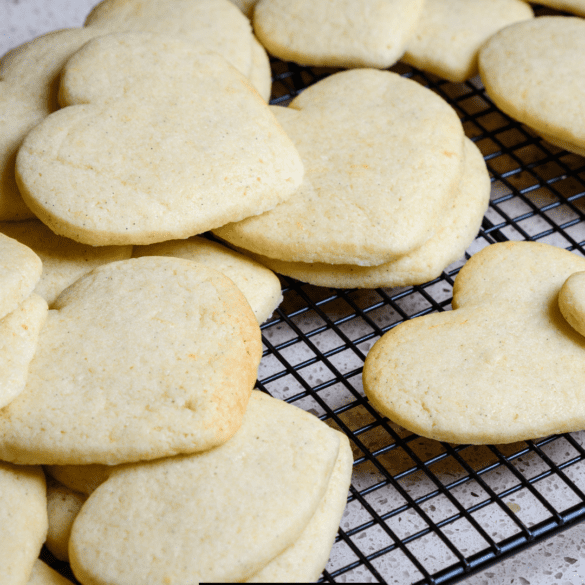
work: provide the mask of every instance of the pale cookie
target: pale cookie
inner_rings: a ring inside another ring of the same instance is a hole
[[[459,183],[463,168],[463,129],[455,111],[437,95],[415,82],[390,72],[370,69],[348,71],[335,74],[310,87],[294,99],[288,108],[273,106],[272,110],[295,143],[305,164],[305,180],[293,197],[269,212],[214,230],[218,236],[241,248],[273,258],[295,262],[322,262],[334,264],[378,265],[408,253],[423,244],[437,230],[437,218],[444,214]]]
[[[72,585],[71,581],[70,581],[55,571],[49,566],[39,559],[37,559],[34,564],[32,573],[27,585]]]
[[[246,582],[306,582],[317,581],[328,560],[345,506],[352,473],[353,457],[349,441],[346,436],[339,433],[340,444],[338,457],[325,493],[315,513],[300,536],[293,544],[267,564],[263,569],[246,580]],[[71,526],[81,507],[88,497],[118,467],[94,466],[50,466],[45,470],[56,477],[61,477],[83,490],[83,494],[55,482],[54,485],[48,484],[49,529],[46,546],[60,560],[68,560],[68,552],[64,545],[68,543]]]
[[[62,485],[55,481],[48,480],[47,485],[47,499],[48,529],[46,541],[46,545],[49,551],[59,560],[68,562],[69,558],[68,549],[71,530],[74,521],[82,506],[87,499],[87,495],[75,491]]]
[[[123,463],[209,449],[223,443],[239,428],[255,380],[262,351],[258,324],[245,298],[233,283],[218,272],[182,259],[150,257],[112,263],[98,268],[83,277],[63,292],[54,304],[39,338],[36,354],[31,363],[25,390],[0,412],[0,458],[21,463],[35,462],[47,464]]]
[[[194,237],[187,240],[175,240],[147,246],[138,246],[134,248],[133,257],[152,256],[168,256],[182,258],[203,264],[220,272],[232,280],[242,292],[250,304],[257,319],[260,324],[270,317],[282,300],[281,284],[277,276],[261,264],[224,246],[200,237]]]
[[[453,311],[429,314],[403,323],[378,340],[366,358],[363,374],[364,390],[374,407],[397,424],[423,436],[449,442],[478,444],[507,443],[577,430],[585,428],[585,394],[581,382],[585,373],[585,340],[564,319],[558,307],[557,298],[562,285],[571,274],[585,270],[585,259],[560,248],[533,242],[508,242],[488,246],[469,260],[458,275],[453,290]]]
[[[274,559],[260,571],[245,582],[257,583],[296,583],[317,582],[328,561],[341,519],[346,506],[353,465],[353,457],[348,438],[340,433],[340,443],[339,454],[325,494],[309,523],[299,538],[286,550]]]
[[[124,466],[117,470],[89,498],[74,522],[70,542],[69,553],[73,572],[84,585],[115,583],[119,585],[142,583],[171,583],[178,585],[202,582],[239,582],[252,576],[298,539],[314,514],[325,494],[339,451],[340,435],[310,414],[256,391],[251,399],[241,428],[232,439],[220,447],[204,453]]]
[[[104,0],[93,9],[86,19],[85,27],[110,32],[120,32],[137,31],[161,33],[179,37],[195,42],[220,55],[247,77],[266,102],[270,99],[271,88],[271,74],[269,61],[265,50],[253,35],[250,22],[233,5],[229,0],[166,0],[162,3],[158,0]]]
[[[106,465],[96,464],[88,465],[48,465],[44,467],[46,473],[58,482],[71,490],[87,495],[89,495],[102,483],[108,478],[110,473],[115,467]]]
[[[463,176],[449,208],[435,234],[420,247],[394,261],[377,266],[365,267],[350,265],[337,265],[321,263],[286,262],[251,253],[252,257],[276,272],[314,285],[336,288],[367,288],[409,286],[427,282],[439,276],[444,269],[462,256],[477,234],[489,202],[490,192],[490,179],[483,157],[478,149],[471,140],[465,139],[465,164]]]
[[[145,33],[118,33],[91,40],[67,62],[61,77],[60,100],[65,107],[49,116],[27,136],[17,156],[16,176],[24,200],[37,216],[56,233],[90,245],[145,244],[190,236],[269,209],[291,196],[303,177],[303,165],[295,148],[257,93],[251,89],[245,78],[219,56],[181,40]]]
[[[252,30],[248,19],[228,0],[146,0],[104,0],[93,8],[85,22],[85,26],[104,30],[110,33],[136,31],[158,33],[176,37],[186,37],[223,57],[244,75],[248,76],[252,67]]]
[[[4,407],[13,400],[24,390],[28,375],[29,365],[36,351],[40,331],[47,317],[47,303],[39,296],[33,293],[26,299],[13,311],[0,320],[0,408]]]
[[[18,241],[32,249],[42,261],[42,275],[33,291],[42,297],[51,305],[62,291],[84,274],[101,265],[111,262],[130,258],[132,254],[132,246],[110,246],[94,247],[82,244],[55,234],[39,220],[31,220],[20,222],[5,222],[0,225],[0,232]]]
[[[58,74],[70,55],[98,32],[84,29],[73,29],[53,32],[18,47],[4,55],[0,61],[0,220],[17,220],[35,217],[23,201],[16,183],[14,169],[17,151],[27,133],[57,108],[57,96]]]
[[[513,25],[502,30],[487,41],[480,51],[479,70],[488,95],[500,109],[513,118],[529,126],[551,143],[572,152],[585,156],[585,20],[575,17],[552,16],[538,18]]]
[[[33,250],[14,239],[0,233],[0,319],[14,310],[20,303],[31,294],[41,276],[42,268],[42,262]]]
[[[26,219],[35,216],[22,200],[14,175],[16,153],[27,133],[57,108],[57,93],[60,70],[75,51],[92,38],[114,31],[139,30],[166,33],[183,37],[187,40],[203,44],[222,55],[246,76],[266,101],[270,98],[271,82],[270,66],[266,53],[252,34],[251,25],[227,0],[179,0],[151,3],[139,0],[133,4],[127,0],[123,3],[108,1],[96,6],[88,18],[86,27],[52,32],[14,49],[2,57],[0,64],[0,221]]]
[[[477,61],[479,49],[486,40],[501,29],[516,22],[533,18],[533,11],[527,3],[521,0],[434,0],[425,0],[423,11],[414,33],[407,44],[407,49],[401,60],[420,69],[430,72],[453,82],[462,82],[478,73]]]
[[[585,272],[580,272],[571,275],[564,283],[559,293],[558,301],[561,312],[564,317],[574,329],[585,336]]]
[[[255,34],[270,53],[286,61],[292,61],[304,65],[343,67],[372,67],[384,69],[394,64],[403,54],[409,39],[414,32],[423,7],[423,0],[338,0],[334,2],[327,0],[260,0],[255,6],[253,20]]]
[[[0,461],[0,542],[0,570],[2,585],[26,585],[47,533],[47,516],[45,475],[40,467],[21,467]]]

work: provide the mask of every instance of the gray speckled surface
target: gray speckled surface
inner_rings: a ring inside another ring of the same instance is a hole
[[[466,585],[580,585],[585,583],[585,525],[579,525],[466,579]],[[81,25],[95,0],[0,0],[0,54],[40,34],[57,29]],[[376,565],[390,583],[407,585],[418,578],[416,571],[400,553],[383,556]],[[506,504],[528,524],[539,520],[539,507],[531,499],[530,495],[520,490],[507,499]],[[463,522],[456,522],[446,527],[445,533],[463,550],[480,549],[482,545],[480,537]],[[419,539],[419,553],[429,567],[447,562],[450,554],[440,543]],[[506,517],[495,506],[487,506],[478,517],[485,521],[490,534],[505,534],[509,528]],[[381,549],[388,544],[388,537],[375,526],[358,534],[361,550],[368,553]],[[420,528],[420,518],[411,510],[394,518],[393,529],[402,536]],[[362,523],[368,514],[353,501],[345,511],[342,526],[346,528]],[[345,565],[354,555],[342,541],[333,548],[329,569]],[[434,518],[449,514],[449,502],[436,498],[428,502],[425,512]],[[360,567],[341,576],[339,582],[367,582],[372,576]],[[462,501],[479,497],[477,487],[469,483],[462,485],[457,495]],[[424,493],[424,480],[413,476],[406,482],[410,494]],[[553,483],[545,487],[549,500],[566,498],[561,485]],[[345,396],[334,386],[328,390],[327,401],[342,403]],[[398,496],[389,490],[378,490],[370,503],[375,507],[377,501]],[[322,380],[328,374],[317,364],[314,369],[305,370],[303,374]],[[294,363],[307,357],[301,348],[292,350],[296,355],[288,356]],[[367,473],[356,470],[355,483],[372,481]],[[279,388],[273,389],[283,396],[296,390],[292,387],[282,383]],[[325,349],[328,343],[336,343],[325,335],[313,340]],[[346,363],[340,354],[338,365],[340,369],[357,367],[352,363]],[[504,475],[494,478],[495,485],[505,485],[508,480]],[[264,374],[270,370],[271,364],[267,361],[262,364]],[[282,330],[271,334],[281,339],[287,332]],[[372,342],[361,349],[367,351]],[[352,338],[359,336],[354,332]]]

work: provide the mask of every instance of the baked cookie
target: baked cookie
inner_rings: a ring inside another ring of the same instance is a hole
[[[203,264],[220,272],[232,280],[248,300],[257,319],[260,324],[270,317],[282,300],[281,284],[277,276],[261,264],[224,246],[201,237],[194,237],[187,240],[175,240],[147,246],[136,246],[133,253],[133,257],[154,256],[168,256],[182,258]]]
[[[214,231],[218,236],[236,246],[268,257],[291,262],[315,262],[369,266],[391,261],[421,246],[436,231],[438,218],[446,212],[462,175],[464,134],[461,124],[454,110],[437,95],[415,82],[390,72],[371,69],[356,69],[335,74],[310,87],[294,99],[288,108],[273,106],[272,110],[298,148],[305,165],[305,181],[288,201],[261,215],[226,225]]]
[[[163,2],[156,0],[104,0],[95,6],[86,19],[85,26],[106,31],[110,33],[136,31],[157,33],[177,37],[187,37],[223,57],[244,75],[248,75],[252,66],[252,33],[249,21],[229,0],[167,0]]]
[[[17,155],[16,176],[22,195],[30,209],[56,233],[90,245],[146,244],[189,236],[264,211],[290,197],[302,179],[303,166],[296,149],[259,96],[235,69],[219,56],[181,40],[145,33],[118,33],[91,40],[70,59],[62,72],[59,99],[64,108],[50,115],[27,136]]]
[[[25,245],[35,252],[42,261],[42,274],[34,289],[35,293],[42,297],[51,305],[62,291],[84,274],[101,265],[111,262],[130,258],[132,254],[132,246],[110,246],[94,247],[82,244],[55,234],[41,222],[37,219],[19,222],[4,222],[0,224],[0,232],[12,238]]]
[[[423,11],[415,32],[409,40],[402,60],[418,68],[432,73],[453,82],[462,82],[478,73],[477,60],[479,50],[485,41],[499,30],[513,23],[533,18],[533,11],[527,3],[521,0],[435,0],[425,0]]]
[[[465,139],[465,166],[459,187],[454,195],[450,206],[435,234],[420,247],[394,261],[371,267],[319,263],[287,262],[247,252],[255,259],[276,272],[314,285],[336,288],[369,288],[407,286],[421,284],[438,277],[445,268],[462,256],[477,234],[489,202],[490,192],[490,178],[482,154],[470,139]]]
[[[345,435],[339,434],[340,443],[338,456],[323,498],[313,516],[297,540],[283,552],[272,560],[261,570],[245,582],[271,582],[296,583],[317,581],[328,560],[345,506],[352,472],[353,457],[349,441]],[[45,469],[49,473],[59,477],[83,489],[83,494],[56,483],[48,483],[48,492],[49,529],[46,545],[56,557],[62,560],[68,560],[67,548],[71,526],[81,507],[89,495],[115,471],[117,467],[90,465],[92,466],[51,466]]]
[[[394,64],[403,54],[409,39],[413,34],[423,6],[423,0],[310,0],[260,0],[255,7],[253,15],[254,32],[268,52],[286,61],[293,61],[302,65],[341,67],[371,67],[385,69]]]
[[[24,390],[28,376],[29,366],[37,347],[40,332],[45,322],[47,315],[47,303],[39,296],[33,293],[26,299],[13,311],[0,320],[0,408],[4,407],[13,400]]]
[[[583,110],[585,103],[583,84],[585,73],[585,20],[575,17],[551,16],[538,18],[515,24],[500,31],[486,42],[479,54],[479,70],[488,95],[500,109],[515,119],[525,124],[554,145],[585,156],[585,126],[583,122]]]
[[[47,516],[45,475],[40,467],[17,466],[4,462],[0,462],[0,527],[0,569],[2,577],[2,585],[26,585],[47,534]]]
[[[369,400],[380,413],[406,428],[425,437],[456,443],[488,444],[507,443],[585,428],[585,398],[580,381],[585,374],[585,339],[563,319],[557,300],[561,287],[571,274],[585,270],[585,259],[560,248],[533,242],[507,242],[489,246],[473,256],[465,265],[456,279],[453,292],[453,311],[429,314],[403,323],[378,340],[367,356],[363,373],[364,389]]]
[[[60,295],[49,314],[30,367],[26,389],[0,412],[0,458],[19,463],[36,462],[46,464],[122,463],[208,449],[223,443],[238,429],[254,384],[262,351],[258,324],[245,298],[231,281],[214,270],[179,258],[148,257],[106,264],[85,275]]]
[[[83,506],[73,525],[69,550],[72,569],[77,578],[85,584],[112,582],[122,585],[147,582],[185,584],[196,582],[239,582],[251,577],[299,538],[313,516],[325,494],[339,451],[341,435],[310,414],[256,391],[251,399],[241,428],[232,439],[220,447],[204,453],[124,466],[117,470],[94,492]]]
[[[578,272],[570,276],[563,285],[559,293],[558,302],[562,314],[569,324],[577,331],[585,336],[585,299],[584,295],[585,285],[585,272]]]

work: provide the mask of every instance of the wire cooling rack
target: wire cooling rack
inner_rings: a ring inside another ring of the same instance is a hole
[[[440,278],[420,286],[370,290],[335,290],[311,286],[283,277],[284,302],[263,328],[264,356],[261,363],[257,388],[312,412],[350,437],[356,461],[346,511],[322,581],[329,582],[433,583],[453,583],[582,520],[585,515],[585,431],[500,446],[457,446],[421,438],[380,417],[365,399],[360,375],[367,352],[380,336],[405,320],[436,311],[449,311],[454,280],[463,263],[474,253],[493,242],[509,240],[536,240],[579,252],[585,242],[585,159],[553,147],[498,110],[488,98],[477,78],[463,84],[452,84],[400,64],[391,69],[421,83],[447,100],[459,114],[467,134],[483,152],[492,178],[491,202],[478,237],[463,258],[446,269]],[[336,70],[302,67],[272,59],[274,83],[272,104],[286,105],[298,92]],[[77,584],[66,564],[58,562],[43,548],[42,557]],[[537,14],[553,12],[539,8]]]

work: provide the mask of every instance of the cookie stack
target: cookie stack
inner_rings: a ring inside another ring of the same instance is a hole
[[[318,285],[341,287],[370,287],[418,284],[438,276],[447,265],[460,257],[476,235],[489,200],[490,182],[483,158],[473,143],[464,136],[462,125],[453,109],[442,99],[417,83],[390,72],[370,69],[357,69],[335,74],[313,85],[292,101],[288,108],[273,107],[273,111],[299,150],[305,167],[304,181],[293,196],[269,212],[213,230],[217,236],[246,251],[275,271]]]

